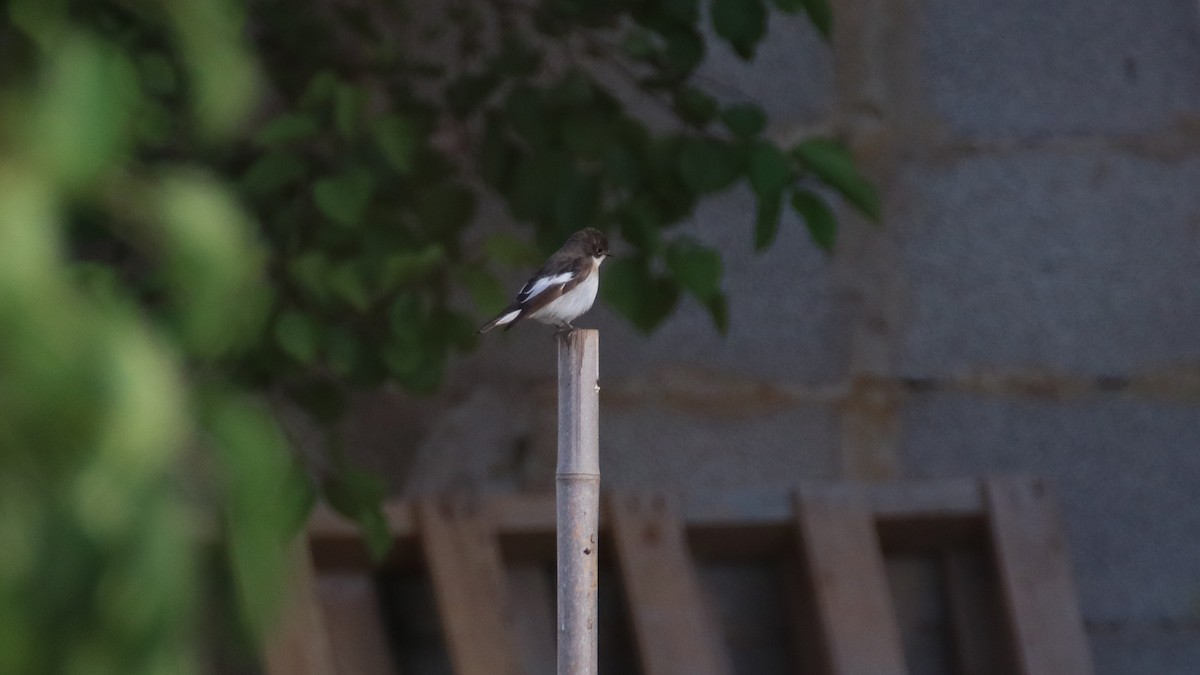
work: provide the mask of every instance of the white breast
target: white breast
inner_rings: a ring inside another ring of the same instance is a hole
[[[590,309],[597,295],[599,272],[598,263],[585,280],[580,284],[567,293],[549,303],[543,308],[528,316],[543,323],[554,325],[572,321]]]

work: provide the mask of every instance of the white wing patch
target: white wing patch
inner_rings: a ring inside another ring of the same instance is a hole
[[[590,309],[596,297],[598,288],[598,274],[594,271],[580,284],[564,295],[552,301],[529,317],[543,323],[554,325],[572,321]]]
[[[556,275],[538,278],[532,281],[523,288],[518,296],[518,302],[523,304],[528,302],[546,290],[556,285],[568,283],[575,276],[573,272],[568,272]]]
[[[495,320],[495,325],[506,325],[510,323],[515,320],[520,313],[521,310],[515,310]]]

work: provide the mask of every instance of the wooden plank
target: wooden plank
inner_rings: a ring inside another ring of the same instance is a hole
[[[825,662],[831,675],[885,675],[906,673],[906,669],[900,634],[892,606],[882,553],[872,514],[867,502],[856,496],[840,496],[800,492],[796,501],[797,518],[802,556],[806,566],[826,655]]]
[[[792,555],[780,562],[781,571],[788,602],[791,638],[790,643],[793,670],[794,675],[807,675],[828,673],[828,667],[825,661],[825,651],[820,644],[820,631],[813,594],[813,584],[809,582],[803,564]]]
[[[493,528],[484,518],[477,505],[463,500],[446,500],[416,502],[415,514],[425,560],[432,583],[447,646],[456,675],[514,675],[520,672],[510,628],[510,610],[503,567]]]
[[[264,669],[267,675],[332,675],[336,673],[324,617],[315,590],[313,565],[307,540],[299,536],[289,547],[288,572],[289,580],[281,619],[273,634],[267,641],[264,651]]]
[[[513,626],[519,656],[525,673],[554,673],[556,668],[556,656],[555,597],[553,574],[546,565],[522,565],[511,569],[508,574],[510,597],[514,607],[521,608],[514,618]]]
[[[343,573],[319,573],[316,583],[327,626],[337,673],[344,675],[398,675],[398,668],[393,664],[374,581],[368,573]]]
[[[1004,675],[1015,671],[1005,638],[1006,629],[996,573],[989,558],[981,551],[957,550],[943,554],[941,560],[956,670],[963,675]]]
[[[869,504],[886,547],[903,550],[973,544],[983,540],[985,525],[983,499],[978,481],[957,479],[942,481],[914,481],[876,486],[845,484],[802,486],[803,493],[863,499]],[[702,556],[724,559],[764,558],[777,555],[792,546],[794,530],[792,496],[785,490],[757,490],[729,491],[718,495],[680,495],[678,511],[686,524],[689,544]],[[555,495],[498,495],[484,499],[480,508],[490,513],[506,557],[526,561],[548,559],[555,551]],[[309,529],[316,561],[322,569],[363,569],[372,565],[355,524],[320,506],[310,520]],[[385,517],[397,543],[385,564],[411,564],[419,561],[415,522],[408,503],[395,501],[385,504]],[[602,515],[601,533],[608,531]]]
[[[1026,675],[1091,675],[1093,669],[1068,553],[1068,544],[1048,486],[1040,480],[1007,477],[987,480],[985,485],[994,554],[997,560],[1018,671]]]
[[[705,601],[697,572],[685,541],[683,524],[672,511],[664,496],[611,495],[606,504],[613,535],[613,542],[627,605],[631,615],[643,675],[724,675],[732,672],[728,651],[711,609]]]
[[[312,546],[314,560],[320,569],[328,571],[355,571],[405,565],[416,565],[420,563],[420,552],[417,540],[417,531],[412,503],[407,501],[391,500],[383,503],[383,514],[389,530],[393,536],[393,545],[384,561],[373,560],[357,523],[337,513],[326,505],[318,505],[309,517],[307,528]]]

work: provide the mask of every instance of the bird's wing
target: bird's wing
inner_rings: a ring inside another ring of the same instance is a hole
[[[593,267],[589,258],[575,260],[548,261],[525,285],[518,294],[515,300],[498,315],[482,327],[478,332],[483,333],[497,326],[503,326],[508,329],[522,319],[536,312],[582,283],[592,273]]]
[[[509,325],[538,311],[584,282],[593,271],[594,266],[587,257],[569,262],[565,270],[560,269],[547,275],[535,275],[516,298],[522,312]]]
[[[549,289],[571,282],[576,273],[572,269],[558,274],[539,276],[530,279],[517,295],[516,302],[523,305],[533,300]]]

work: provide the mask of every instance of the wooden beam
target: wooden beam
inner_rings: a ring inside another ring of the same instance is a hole
[[[511,609],[508,603],[505,576],[493,528],[476,505],[464,500],[446,500],[416,502],[414,511],[427,569],[432,583],[447,645],[456,675],[515,675],[520,672],[511,630]]]
[[[997,560],[1018,671],[1024,675],[1091,675],[1093,668],[1068,552],[1069,547],[1049,487],[1041,480],[1007,477],[987,480],[985,485],[994,554]]]
[[[398,675],[398,669],[392,660],[373,577],[367,573],[321,573],[315,582],[326,621],[337,673],[344,675]]]
[[[288,584],[280,623],[268,639],[264,652],[264,669],[267,675],[335,675],[335,668],[325,621],[315,588],[314,570],[307,540],[303,537],[299,537],[289,546]]]
[[[826,652],[820,643],[821,630],[816,610],[816,603],[813,593],[813,585],[806,577],[804,566],[793,554],[780,562],[781,574],[787,596],[791,654],[793,668],[792,672],[798,675],[824,674],[829,671],[826,661]]]
[[[956,671],[964,675],[1003,675],[1015,672],[1005,635],[1006,628],[996,572],[988,554],[982,551],[959,550],[942,554],[941,561]]]
[[[858,496],[800,492],[796,500],[797,520],[802,557],[806,568],[826,656],[824,661],[831,675],[903,675],[906,671],[902,643],[894,612],[879,539],[869,504]]]
[[[547,564],[528,564],[510,568],[508,572],[510,597],[513,606],[520,608],[513,620],[513,632],[524,673],[546,674],[555,672],[557,660],[556,629],[554,578]]]
[[[644,675],[725,675],[732,672],[728,650],[711,608],[705,600],[696,568],[687,548],[682,523],[672,511],[664,496],[609,495],[606,511],[612,527],[614,547]]]
[[[938,481],[915,481],[876,486],[824,484],[800,487],[806,495],[865,500],[876,522],[887,550],[918,550],[980,543],[985,535],[984,505],[980,485],[973,479]],[[689,544],[700,555],[716,559],[764,558],[776,555],[792,545],[794,529],[792,495],[784,490],[745,490],[717,495],[680,495],[678,511],[686,527]],[[551,494],[531,495],[497,495],[480,500],[489,513],[506,556],[519,560],[547,559],[555,550],[555,498]],[[309,525],[316,561],[321,569],[365,569],[372,564],[355,524],[322,507],[315,510]],[[397,543],[385,565],[415,564],[420,558],[411,506],[403,501],[385,504],[385,517]],[[601,535],[608,529],[601,513]]]

